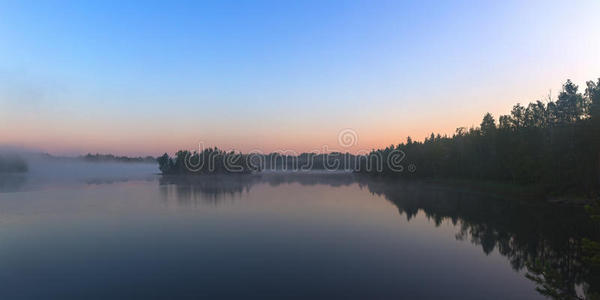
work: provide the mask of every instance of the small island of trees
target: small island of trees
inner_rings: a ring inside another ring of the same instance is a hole
[[[247,154],[243,154],[236,152],[226,152],[217,148],[210,148],[197,152],[192,152],[185,150],[178,151],[172,159],[167,153],[157,158],[160,170],[164,175],[201,174],[212,174],[235,173],[247,174],[253,171],[259,171],[259,169],[254,169],[247,163],[249,159]]]

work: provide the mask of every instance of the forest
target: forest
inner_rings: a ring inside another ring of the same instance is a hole
[[[224,151],[218,148],[210,148],[197,152],[192,152],[184,150],[178,151],[173,158],[166,153],[157,159],[160,171],[164,174],[210,174],[233,173],[246,173],[259,172],[264,170],[281,171],[337,170],[346,170],[351,171],[356,169],[358,159],[356,155],[336,152],[324,154],[310,153],[302,153],[298,155],[294,155],[279,153],[272,153],[266,154],[254,153],[244,154],[237,152],[231,152]]]
[[[266,154],[246,154],[223,151],[217,148],[209,148],[200,152],[180,151],[172,158],[166,153],[157,159],[162,174],[203,174],[239,172],[248,173],[264,170],[352,170],[358,173],[377,176],[412,178],[451,178],[505,182],[521,185],[534,185],[550,194],[575,194],[596,195],[599,189],[600,181],[600,78],[596,82],[588,81],[583,91],[569,79],[565,82],[555,101],[549,98],[544,101],[540,100],[530,103],[526,106],[516,103],[508,115],[501,115],[497,121],[490,112],[483,116],[480,126],[469,128],[461,127],[451,136],[432,133],[422,141],[415,141],[408,137],[406,142],[373,151],[367,155],[360,156],[344,153],[319,154],[305,153],[296,156],[276,153]],[[403,167],[399,169],[390,165],[391,155],[401,153],[401,166],[415,166],[409,172]],[[378,169],[369,165],[373,158],[384,163]]]
[[[381,157],[385,160],[395,150],[405,153],[404,165],[414,164],[417,169],[413,172],[396,172],[385,165],[382,171],[359,167],[361,173],[390,176],[425,178],[456,178],[501,181],[527,185],[537,185],[549,193],[558,194],[579,194],[594,195],[598,193],[600,177],[600,78],[596,81],[587,81],[585,91],[580,91],[579,87],[568,79],[563,86],[556,100],[536,101],[524,106],[517,103],[508,115],[501,115],[497,120],[489,113],[484,115],[480,126],[472,128],[459,127],[452,136],[432,134],[421,142],[413,141],[409,136],[406,142],[370,152]]]

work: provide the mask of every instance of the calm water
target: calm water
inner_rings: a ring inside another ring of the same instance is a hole
[[[569,241],[588,229],[574,220],[583,216],[579,209],[495,198],[490,196],[415,183],[403,184],[354,177],[350,174],[311,174],[183,178],[166,178],[148,173],[143,176],[127,175],[123,177],[74,180],[45,180],[14,176],[0,176],[0,299],[34,298],[275,298],[378,299],[451,297],[465,299],[541,299],[534,283],[526,278],[526,262],[541,258],[557,264],[575,290],[584,288]]]

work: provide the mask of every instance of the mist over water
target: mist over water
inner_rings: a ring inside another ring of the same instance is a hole
[[[156,176],[158,170],[155,163],[134,163],[105,161],[101,162],[94,162],[86,161],[79,157],[55,157],[37,153],[8,151],[4,151],[1,155],[8,157],[17,157],[25,162],[27,166],[27,171],[23,172],[0,172],[0,192],[22,191],[26,190],[77,186],[82,183],[93,184],[108,183],[117,181],[140,180],[149,180]]]

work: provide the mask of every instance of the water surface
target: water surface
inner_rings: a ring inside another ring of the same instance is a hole
[[[571,286],[585,286],[577,269],[569,241],[588,229],[574,219],[584,218],[580,209],[512,200],[418,183],[401,183],[355,177],[351,174],[266,174],[262,176],[196,177],[163,177],[149,173],[143,176],[56,181],[30,180],[25,177],[5,176],[0,179],[0,297],[7,299],[30,298],[257,298],[393,299],[397,298],[526,299],[541,298],[534,283],[525,277],[527,262],[543,257],[566,268],[565,276]]]

